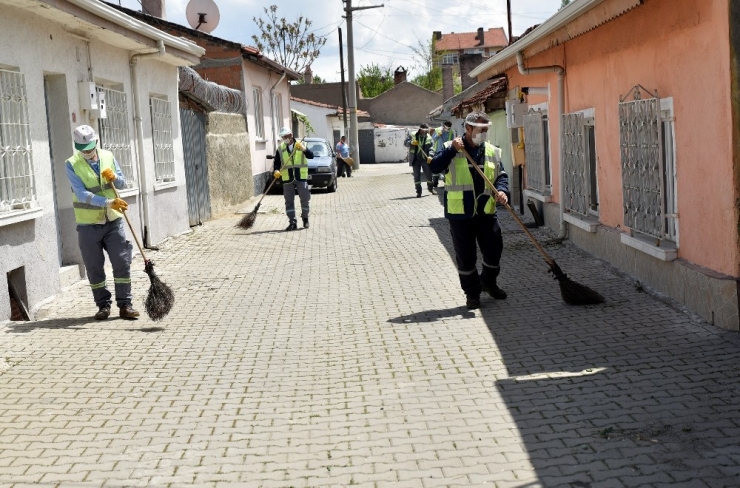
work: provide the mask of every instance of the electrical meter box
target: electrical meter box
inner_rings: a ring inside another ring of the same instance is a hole
[[[105,96],[105,92],[100,89],[97,93],[98,108],[96,110],[92,110],[91,113],[92,116],[99,119],[103,119],[107,118],[107,106]]]
[[[94,82],[79,82],[78,84],[80,108],[86,110],[98,110],[98,100],[96,88]]]
[[[524,115],[526,115],[528,108],[527,104],[518,100],[508,100],[505,102],[506,114],[507,128],[518,128],[523,126],[524,122]]]

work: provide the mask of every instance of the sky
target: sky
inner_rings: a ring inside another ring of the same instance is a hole
[[[420,73],[421,62],[415,56],[412,48],[419,47],[419,41],[426,44],[436,30],[444,34],[476,31],[480,27],[484,28],[503,27],[507,32],[506,0],[352,0],[352,7],[364,7],[383,4],[383,7],[353,12],[354,67],[357,74],[364,66],[377,65],[383,69],[390,66],[392,72],[401,65],[409,72],[409,80]],[[260,33],[253,19],[265,16],[263,8],[276,4],[278,17],[285,17],[290,24],[302,15],[312,21],[311,30],[317,35],[328,38],[319,55],[310,68],[327,83],[340,81],[340,68],[338,28],[342,30],[346,71],[347,67],[347,28],[343,0],[214,0],[219,10],[220,22],[211,35],[234,42],[254,46],[252,36]],[[515,37],[533,25],[541,23],[560,9],[561,0],[511,0],[512,12],[512,32]],[[185,13],[189,0],[165,0],[166,20],[189,27]],[[137,11],[142,9],[138,0],[106,0]]]

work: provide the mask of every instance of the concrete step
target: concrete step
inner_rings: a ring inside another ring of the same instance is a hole
[[[65,288],[70,286],[76,283],[85,277],[84,265],[72,264],[74,265],[67,265],[60,267],[60,284],[61,288]]]

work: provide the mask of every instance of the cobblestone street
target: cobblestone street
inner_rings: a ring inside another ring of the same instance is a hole
[[[499,209],[505,244],[499,284],[510,296],[498,302],[484,295],[481,310],[468,311],[458,282],[448,225],[436,195],[416,199],[410,169],[406,164],[365,165],[350,178],[340,178],[338,192],[313,191],[310,228],[287,233],[282,195],[267,195],[252,230],[234,228],[241,214],[215,220],[164,242],[152,255],[159,277],[173,288],[177,299],[171,314],[156,324],[144,316],[143,303],[149,284],[140,255],[133,261],[135,305],[143,314],[139,321],[93,320],[96,309],[86,280],[65,290],[39,312],[36,322],[4,322],[0,344],[0,486],[88,486],[421,487],[451,486],[534,487],[732,487],[740,485],[740,337],[701,321],[670,302],[641,288],[614,269],[540,228],[532,231],[569,277],[607,296],[605,305],[582,307],[565,305],[541,255],[504,209]],[[256,197],[242,211],[252,210]]]

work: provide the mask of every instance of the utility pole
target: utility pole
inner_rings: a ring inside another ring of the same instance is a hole
[[[347,113],[347,100],[345,82],[344,70],[343,47],[342,30],[338,27],[339,39],[340,67],[341,75],[342,98],[343,118],[344,131],[343,134],[346,136],[348,132]]]
[[[508,44],[512,44],[512,29],[511,8],[511,0],[507,0],[507,10],[508,32]]]
[[[353,34],[352,25],[352,11],[383,7],[384,5],[361,7],[352,7],[352,0],[343,0],[346,4],[344,11],[346,12],[347,30],[348,34],[347,38],[348,52],[349,90],[349,96],[351,155],[354,161],[353,169],[358,170],[360,165],[358,133],[357,122],[357,101],[354,62]]]

